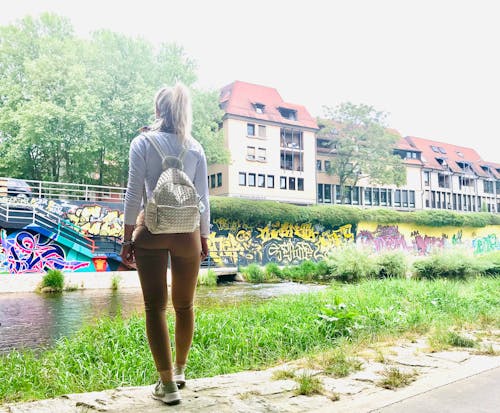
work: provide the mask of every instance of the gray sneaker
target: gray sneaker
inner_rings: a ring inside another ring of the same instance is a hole
[[[160,379],[156,385],[152,393],[152,398],[162,401],[168,405],[175,405],[180,403],[181,399],[180,392],[179,394],[178,388],[175,382],[169,382],[165,384]]]
[[[185,374],[185,368],[183,368],[175,366],[174,369],[173,379],[176,383],[179,389],[183,388],[184,387],[186,383]]]

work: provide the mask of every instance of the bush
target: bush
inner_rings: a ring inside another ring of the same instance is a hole
[[[333,278],[345,282],[355,282],[373,276],[377,274],[377,267],[374,261],[367,252],[356,248],[356,246],[349,246],[338,250],[329,258],[328,263]]]
[[[477,264],[481,267],[481,272],[486,275],[500,275],[500,251],[493,251],[476,257]]]
[[[266,278],[268,279],[283,278],[283,275],[281,270],[277,264],[273,262],[272,262],[265,264],[265,270]]]
[[[251,264],[246,267],[242,268],[241,272],[242,272],[244,279],[249,282],[256,283],[260,283],[265,281],[265,273],[259,265],[255,264]]]
[[[42,279],[41,286],[42,291],[48,291],[59,292],[63,290],[64,286],[64,274],[59,270],[52,269],[47,271],[47,272]]]
[[[391,251],[380,254],[376,259],[376,263],[378,271],[378,277],[383,278],[397,277],[402,278],[406,276],[407,269],[408,267],[406,257],[403,252],[399,251]]]
[[[197,282],[197,285],[214,286],[216,286],[218,277],[215,271],[211,269],[209,269],[205,272],[203,272],[199,274]]]
[[[432,254],[429,257],[417,260],[413,263],[414,273],[419,278],[431,279],[438,278],[464,279],[472,275],[477,274],[482,272],[482,265],[472,257],[459,250],[442,250]]]

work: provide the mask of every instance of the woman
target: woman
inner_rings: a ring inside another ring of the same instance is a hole
[[[169,404],[178,404],[181,399],[178,389],[185,384],[184,372],[194,332],[194,318],[193,303],[200,263],[208,254],[207,239],[209,235],[210,212],[209,208],[206,158],[202,147],[191,135],[192,112],[189,92],[183,84],[178,83],[172,88],[162,88],[157,93],[155,99],[156,122],[143,133],[133,139],[130,148],[128,185],[125,200],[125,227],[121,255],[124,265],[132,266],[136,265],[144,298],[146,317],[146,332],[153,357],[160,379],[153,391],[153,397]],[[162,159],[149,140],[154,138],[166,155],[177,156],[185,149],[183,158],[184,170],[195,186],[203,204],[199,228],[192,233],[172,234],[152,234],[144,224],[143,193],[150,199],[162,170]],[[175,314],[175,364],[172,363],[172,355],[166,317],[168,291],[166,275],[169,256],[171,265],[171,296]]]

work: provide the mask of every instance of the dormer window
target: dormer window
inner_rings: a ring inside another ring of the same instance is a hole
[[[254,108],[257,114],[263,114],[265,109],[265,105],[261,103],[254,103]]]
[[[280,107],[278,109],[282,117],[289,120],[293,120],[296,121],[297,119],[297,112],[296,110]]]
[[[449,167],[448,166],[448,164],[445,158],[436,158],[436,160],[437,160],[439,164],[445,168]]]

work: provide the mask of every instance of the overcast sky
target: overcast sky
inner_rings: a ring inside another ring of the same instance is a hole
[[[256,0],[248,1],[226,0],[131,1],[99,0],[0,0],[0,24],[5,25],[29,14],[35,16],[44,11],[50,11],[70,18],[78,34],[84,36],[95,29],[106,28],[133,36],[142,36],[154,43],[174,42],[184,47],[186,53],[198,63],[199,87],[217,89],[235,80],[251,82],[276,88],[285,101],[304,105],[314,117],[323,115],[323,106],[335,106],[342,102],[364,103],[389,113],[388,124],[403,134],[417,136],[475,148],[484,159],[500,163],[500,131],[498,127],[500,103],[500,28],[497,0],[343,0]]]

